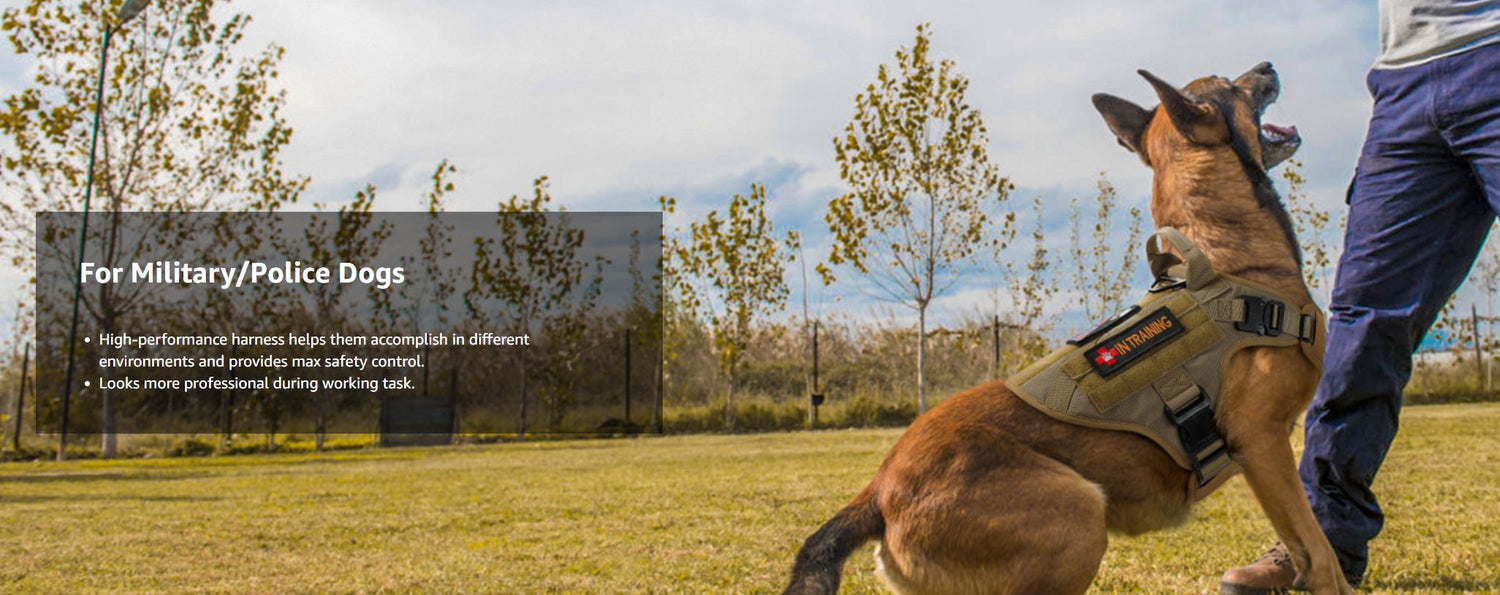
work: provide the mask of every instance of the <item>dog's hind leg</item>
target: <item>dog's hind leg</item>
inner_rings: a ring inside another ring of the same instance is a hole
[[[938,480],[947,486],[906,486],[888,491],[881,508],[888,510],[886,533],[876,552],[878,571],[890,590],[905,594],[1084,594],[1094,578],[1106,548],[1105,497],[1098,486],[1059,463],[1006,438],[1002,456],[981,462],[987,469],[972,469],[974,461],[954,462]],[[988,448],[995,446],[995,437],[985,436]]]

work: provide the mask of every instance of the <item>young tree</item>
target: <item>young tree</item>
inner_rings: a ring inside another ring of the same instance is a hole
[[[90,207],[110,214],[86,238],[87,259],[110,266],[135,259],[137,246],[120,246],[121,213],[130,211],[273,210],[296,199],[307,180],[282,173],[281,152],[293,133],[281,115],[286,95],[274,85],[283,51],[275,44],[250,55],[237,51],[250,17],[240,14],[221,17],[217,0],[166,0],[155,2],[126,27],[115,29],[116,2],[68,2],[64,0],[31,0],[23,7],[5,9],[0,24],[17,56],[28,57],[32,84],[0,100],[0,132],[9,142],[0,145],[0,185],[7,193],[0,205],[0,250],[21,270],[35,270],[34,215],[38,211],[81,211],[89,169],[90,146],[100,74],[99,52],[106,29],[112,33],[109,68],[104,77],[98,125],[98,154],[92,173],[95,200]],[[131,308],[145,296],[121,293],[107,285],[84,302],[100,331],[117,331]],[[114,455],[113,414],[106,391],[104,455]],[[76,263],[76,253],[61,256]]]
[[[702,399],[714,390],[699,388],[716,386],[717,363],[713,355],[712,332],[699,317],[697,310],[689,306],[683,296],[691,295],[691,289],[683,286],[693,280],[682,272],[682,257],[678,255],[684,250],[683,242],[676,237],[682,230],[677,228],[669,232],[667,216],[676,212],[676,198],[659,195],[658,202],[663,213],[663,223],[659,238],[661,253],[658,270],[661,286],[661,367],[659,378],[661,383],[656,420],[658,432],[664,432],[666,421],[662,416],[667,400],[679,403]]]
[[[1033,203],[1034,228],[1031,234],[1033,248],[1031,256],[1025,265],[1024,274],[1015,271],[1012,263],[1006,261],[1005,270],[1012,309],[1012,315],[1018,335],[1016,349],[1001,356],[1007,370],[1016,370],[1045,355],[1049,348],[1043,332],[1036,326],[1042,324],[1047,303],[1057,290],[1057,285],[1049,276],[1050,262],[1049,251],[1046,247],[1043,223],[1043,201],[1038,197]]]
[[[436,166],[430,177],[431,185],[421,198],[427,216],[416,254],[404,254],[399,260],[406,271],[417,272],[405,283],[387,290],[371,289],[370,298],[380,316],[378,322],[387,330],[397,333],[420,333],[447,329],[451,298],[456,294],[461,271],[451,265],[454,225],[443,218],[446,211],[444,199],[456,187],[450,178],[458,171],[447,159],[443,159]],[[428,365],[423,367],[420,392],[423,397],[431,396],[431,372],[435,364],[430,347],[423,347],[423,356]]]
[[[293,132],[281,114],[286,94],[274,86],[284,49],[272,44],[257,54],[243,55],[236,51],[251,18],[241,13],[222,18],[216,10],[219,0],[168,0],[156,2],[127,27],[114,34],[104,88],[95,179],[100,206],[114,214],[120,211],[271,210],[296,200],[307,179],[282,173],[281,153]],[[0,181],[9,196],[0,203],[0,244],[18,267],[33,267],[33,212],[79,210],[83,194],[103,28],[114,19],[113,3],[32,0],[23,8],[6,9],[0,23],[17,55],[31,57],[35,84],[0,100],[0,131],[12,142],[0,148]]]
[[[1136,274],[1135,262],[1141,248],[1140,244],[1143,228],[1143,215],[1139,207],[1132,207],[1129,212],[1131,219],[1124,243],[1106,241],[1112,232],[1113,213],[1118,203],[1117,191],[1101,171],[1097,184],[1096,210],[1092,219],[1086,220],[1079,199],[1072,200],[1069,223],[1071,227],[1070,254],[1073,264],[1073,289],[1079,293],[1088,321],[1095,322],[1122,309],[1127,301],[1136,299],[1130,290],[1132,277]]]
[[[662,355],[663,313],[663,297],[660,284],[663,260],[659,229],[656,237],[649,241],[647,254],[643,254],[642,230],[632,230],[628,263],[631,280],[631,303],[623,318],[624,329],[631,334],[633,341],[626,345],[633,350],[643,347],[654,348],[658,356]],[[650,385],[654,387],[651,410],[646,428],[659,428],[660,417],[659,400],[661,393],[660,381],[663,371],[663,357],[650,357],[648,361],[655,362],[650,369]],[[632,389],[642,383],[637,380],[627,385],[624,396],[627,400],[625,410],[629,412],[634,401]],[[635,431],[639,430],[629,415],[623,417],[628,430]],[[629,368],[632,372],[641,366],[636,365]],[[643,262],[643,256],[647,259],[655,262]]]
[[[318,218],[303,231],[303,239],[308,262],[332,268],[342,263],[352,263],[361,266],[377,259],[384,242],[393,233],[390,222],[379,218],[372,208],[378,192],[373,185],[369,185],[357,192],[353,201],[339,208],[337,219],[331,223],[328,218]],[[361,330],[362,323],[354,308],[349,308],[345,301],[348,290],[356,286],[339,282],[324,283],[305,281],[299,285],[312,300],[314,328],[324,334],[338,333],[353,334]],[[321,451],[325,443],[329,424],[335,412],[332,398],[327,391],[318,391],[315,401],[315,449]],[[319,368],[317,373],[326,377],[330,374],[326,368]],[[289,247],[284,253],[288,255],[298,253],[295,248]]]
[[[1484,332],[1477,333],[1475,340],[1479,343],[1479,350],[1489,355],[1482,358],[1483,376],[1482,388],[1487,397],[1493,395],[1493,370],[1495,362],[1496,338],[1492,329],[1495,321],[1494,300],[1496,292],[1500,290],[1500,247],[1494,242],[1487,242],[1472,271],[1469,278],[1471,282],[1477,283],[1483,294],[1485,306],[1484,316],[1475,318],[1475,327],[1481,319],[1485,324]],[[1492,236],[1498,226],[1492,224],[1491,231]]]
[[[203,304],[193,314],[197,331],[226,336],[234,333],[278,334],[289,331],[287,313],[299,309],[301,289],[276,284],[254,283],[239,291],[211,291],[205,296]],[[256,260],[273,247],[287,245],[281,213],[247,216],[231,212],[222,212],[213,217],[215,221],[207,240],[193,243],[197,253],[191,257],[200,262]],[[220,409],[218,419],[220,437],[217,450],[224,451],[230,446],[237,414],[257,410],[263,414],[273,410],[283,399],[266,391],[247,391],[227,389],[220,392]],[[231,346],[228,356],[249,355]],[[268,447],[274,447],[274,430],[267,441]],[[269,416],[262,415],[260,419],[269,421]]]
[[[1281,172],[1281,176],[1287,183],[1287,190],[1283,196],[1286,208],[1292,220],[1300,243],[1303,260],[1299,263],[1307,286],[1316,295],[1322,292],[1325,304],[1332,288],[1328,277],[1332,271],[1333,248],[1327,233],[1330,229],[1341,230],[1345,227],[1346,213],[1341,216],[1337,224],[1333,224],[1330,212],[1313,202],[1304,190],[1305,180],[1301,174],[1302,164],[1297,159],[1289,159]]]
[[[541,321],[542,332],[551,346],[540,359],[539,373],[547,381],[539,392],[543,402],[547,406],[545,425],[548,432],[557,432],[565,414],[575,404],[585,352],[597,353],[608,348],[600,344],[604,338],[600,333],[591,333],[591,317],[602,288],[602,270],[606,260],[596,259],[591,263],[579,261],[585,265],[568,299],[552,310]]]
[[[500,302],[499,321],[508,332],[529,335],[540,328],[555,332],[572,332],[569,319],[581,319],[592,305],[599,288],[599,260],[589,263],[578,253],[585,239],[584,231],[571,226],[565,214],[549,213],[551,201],[547,176],[534,180],[532,197],[524,199],[514,195],[499,204],[496,220],[498,230],[496,236],[475,238],[475,260],[471,273],[471,284],[464,294],[465,305],[474,320],[488,320],[491,310],[485,304],[492,300]],[[520,379],[518,439],[525,438],[530,390],[528,382],[534,366],[541,365],[543,373],[551,373],[558,367],[572,366],[574,360],[557,353],[543,361],[532,355],[532,349],[514,350]],[[553,390],[552,399],[563,399],[568,397]]]
[[[748,345],[756,320],[783,308],[790,292],[784,278],[785,267],[801,243],[795,231],[778,238],[766,211],[765,186],[754,184],[749,195],[734,195],[724,216],[714,209],[700,222],[691,223],[687,244],[675,243],[669,248],[675,272],[690,281],[678,284],[684,306],[699,313],[709,322],[721,370],[728,379],[725,406],[725,423],[732,430],[734,426],[734,396],[737,369]],[[676,203],[664,198],[663,208],[671,213]]]
[[[958,280],[960,267],[1009,242],[1013,215],[992,217],[1014,187],[989,160],[987,131],[979,112],[965,103],[968,80],[956,71],[953,60],[934,61],[930,54],[930,26],[920,25],[913,47],[897,49],[895,69],[881,64],[874,82],[856,97],[856,116],[833,142],[841,177],[851,191],[832,200],[826,218],[833,241],[828,265],[847,265],[865,276],[878,292],[913,309],[917,315],[917,399],[919,412],[926,410],[925,369],[928,306]],[[818,268],[826,284],[834,280],[833,269],[821,264]]]

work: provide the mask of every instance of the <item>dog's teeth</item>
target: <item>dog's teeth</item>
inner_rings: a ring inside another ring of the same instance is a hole
[[[1263,123],[1261,128],[1269,133],[1281,136],[1290,136],[1295,133],[1295,127],[1284,127],[1268,123]]]

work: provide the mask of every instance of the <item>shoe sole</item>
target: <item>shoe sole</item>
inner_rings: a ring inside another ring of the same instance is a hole
[[[1219,591],[1220,595],[1287,595],[1293,592],[1293,589],[1281,587],[1263,587],[1221,582]]]
[[[1306,588],[1290,587],[1263,587],[1221,582],[1219,591],[1219,595],[1287,595],[1297,592],[1306,592]],[[1361,581],[1349,581],[1345,578],[1352,589],[1359,589]]]

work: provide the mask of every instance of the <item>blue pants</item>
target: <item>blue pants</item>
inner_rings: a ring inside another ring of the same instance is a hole
[[[1371,71],[1366,81],[1375,103],[1365,142],[1349,192],[1349,219],[1331,301],[1325,370],[1306,420],[1306,445],[1299,472],[1318,520],[1338,554],[1345,574],[1356,581],[1364,576],[1368,542],[1380,532],[1384,518],[1370,487],[1397,431],[1403,388],[1410,377],[1413,353],[1445,303],[1466,277],[1500,207],[1500,44],[1491,44],[1414,67]]]

